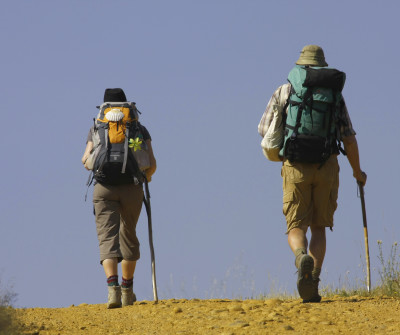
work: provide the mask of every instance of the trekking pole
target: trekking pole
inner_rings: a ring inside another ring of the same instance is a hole
[[[150,247],[151,259],[152,277],[153,293],[154,301],[158,303],[158,298],[156,280],[155,259],[154,247],[153,243],[152,224],[151,210],[150,201],[150,195],[147,178],[145,176],[145,196],[143,200],[146,210],[148,218],[149,243]]]
[[[367,274],[367,287],[368,293],[370,293],[371,285],[370,263],[369,250],[368,241],[368,237],[367,222],[365,204],[364,193],[364,189],[363,185],[359,182],[357,182],[360,191],[360,195],[362,210],[363,222],[364,230],[365,250],[366,254]]]

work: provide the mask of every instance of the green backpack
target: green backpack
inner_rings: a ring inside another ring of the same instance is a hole
[[[291,91],[288,101],[284,143],[280,153],[280,155],[292,162],[315,163],[323,163],[334,153],[344,152],[340,145],[337,126],[338,116],[341,102],[343,98],[341,92],[344,86],[346,76],[345,73],[331,68],[302,66],[297,65],[289,72],[288,79],[291,85]]]

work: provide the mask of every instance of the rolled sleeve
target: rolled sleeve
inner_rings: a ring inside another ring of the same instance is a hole
[[[348,111],[344,98],[342,101],[340,110],[339,115],[339,120],[338,120],[340,132],[341,140],[345,137],[356,135],[356,133],[354,129],[353,128],[351,120]]]

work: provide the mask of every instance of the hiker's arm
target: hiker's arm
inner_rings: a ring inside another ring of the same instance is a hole
[[[150,182],[151,180],[152,175],[155,173],[157,167],[156,162],[152,148],[151,140],[146,140],[146,143],[148,148],[150,159],[150,167],[146,170],[145,171],[147,180]]]
[[[88,141],[86,147],[85,151],[82,158],[82,162],[84,165],[86,161],[90,154],[90,153],[93,148],[93,143],[92,141]],[[86,169],[86,166],[85,167]]]
[[[258,126],[258,132],[263,138],[268,130],[271,124],[273,117],[274,106],[279,106],[278,109],[282,110],[289,96],[291,84],[286,84],[279,87],[274,93],[270,99]]]
[[[357,141],[355,135],[350,135],[352,136],[343,137],[342,142],[343,140],[344,148],[347,154],[347,158],[353,170],[353,175],[355,179],[363,184],[361,185],[365,185],[367,179],[367,175],[361,170],[359,157],[359,153]]]

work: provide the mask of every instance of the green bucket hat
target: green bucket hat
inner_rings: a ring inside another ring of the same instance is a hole
[[[303,46],[302,52],[301,50],[300,56],[296,63],[298,65],[306,65],[322,67],[328,66],[328,65],[325,60],[324,53],[322,48],[316,45],[308,45],[304,47]]]

